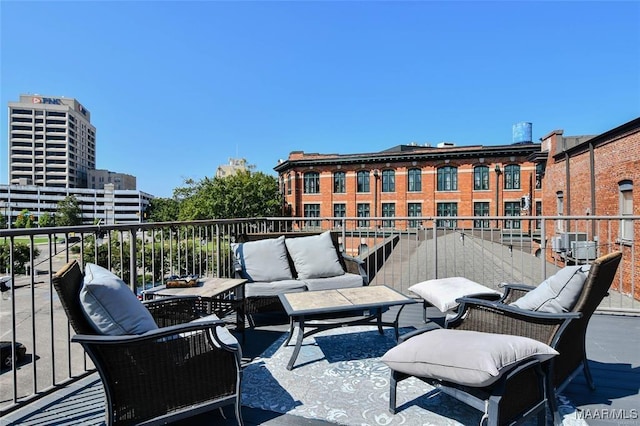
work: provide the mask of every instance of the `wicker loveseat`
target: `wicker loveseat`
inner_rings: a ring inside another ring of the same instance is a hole
[[[235,276],[246,279],[244,311],[248,315],[269,311],[279,311],[283,309],[278,297],[279,294],[312,290],[322,290],[363,286],[369,283],[363,261],[346,255],[340,249],[338,238],[339,234],[328,231],[323,233],[298,232],[278,233],[258,233],[241,235],[232,246]]]

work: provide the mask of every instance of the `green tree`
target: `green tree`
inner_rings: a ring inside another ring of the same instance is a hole
[[[148,217],[146,219],[151,222],[162,222],[177,221],[179,216],[180,202],[174,198],[155,198],[151,200],[146,213]]]
[[[188,186],[174,190],[174,197],[181,200],[178,220],[195,220],[215,218],[223,219],[236,218],[245,218],[281,215],[282,201],[278,186],[278,182],[276,178],[260,172],[241,171],[236,174],[223,177],[205,178],[199,182],[185,181]]]
[[[16,228],[32,228],[34,224],[34,217],[27,209],[23,209],[18,215],[15,221],[13,226]]]
[[[55,226],[73,226],[82,225],[82,215],[80,205],[75,196],[69,195],[57,204],[57,211],[55,217]]]
[[[46,212],[42,214],[38,220],[38,224],[40,228],[50,227],[54,226],[54,221],[53,217],[50,212]]]
[[[121,241],[116,232],[112,230],[111,238],[96,247],[97,240],[92,237],[86,239],[84,247],[84,255],[83,259],[85,263],[89,262],[94,263],[105,268],[109,269],[117,275],[122,277],[123,281],[128,284],[129,282],[130,260],[130,245],[129,241]],[[122,253],[122,257],[112,255],[115,253]]]
[[[30,261],[32,254],[34,259],[39,256],[40,252],[35,246],[31,255],[30,245],[22,242],[15,242],[13,249],[13,271],[17,274],[26,274],[26,266]],[[0,242],[0,271],[10,271],[10,244],[7,242]]]

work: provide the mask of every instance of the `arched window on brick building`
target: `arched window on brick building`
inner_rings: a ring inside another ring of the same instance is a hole
[[[366,171],[362,170],[357,172],[357,192],[361,193],[366,192],[370,192],[370,178],[369,171]]]
[[[383,170],[382,173],[382,192],[395,192],[395,171],[393,170]]]
[[[619,208],[621,216],[633,216],[633,184],[631,180],[624,180],[619,183]],[[619,238],[624,242],[632,242],[634,238],[633,219],[622,219],[620,226],[620,233]]]
[[[555,193],[557,194],[556,195],[557,216],[561,216],[564,215],[564,194],[561,190]],[[564,230],[564,221],[562,220],[557,220],[556,223],[556,231],[561,232],[565,231]]]
[[[457,180],[457,168],[452,166],[446,166],[438,168],[437,173],[437,191],[455,191],[458,189]]]
[[[408,185],[407,187],[409,192],[419,192],[422,190],[421,185],[421,170],[418,168],[413,168],[408,170]]]
[[[304,172],[304,194],[314,194],[320,192],[320,187],[319,172]]]
[[[505,166],[504,171],[504,189],[521,189],[520,178],[520,166],[518,165],[513,164]]]
[[[476,166],[474,169],[474,190],[489,190],[489,166]]]
[[[345,193],[346,191],[346,175],[344,171],[338,171],[333,173],[333,192],[336,193]]]

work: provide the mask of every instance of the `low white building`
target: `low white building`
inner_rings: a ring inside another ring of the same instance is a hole
[[[83,223],[89,225],[101,220],[103,224],[128,223],[135,223],[144,221],[144,213],[153,196],[138,190],[115,190],[113,184],[106,184],[104,189],[65,188],[34,186],[36,185],[11,185],[1,184],[0,189],[0,211],[11,225],[22,210],[27,210],[37,218],[47,212],[53,215],[57,212],[58,204],[68,196],[72,195],[78,200],[82,213]]]

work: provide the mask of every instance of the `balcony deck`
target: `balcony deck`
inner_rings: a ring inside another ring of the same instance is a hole
[[[143,271],[153,277],[196,272],[202,276],[226,276],[232,268],[226,248],[232,239],[244,233],[298,229],[295,219],[239,220],[182,222],[166,224],[141,223],[134,226],[122,225],[0,230],[0,238],[13,250],[26,243],[40,255],[31,257],[26,266],[33,274],[24,275],[23,271],[9,271],[5,275],[15,276],[9,298],[0,298],[0,320],[3,340],[15,339],[26,344],[28,359],[15,370],[3,370],[0,376],[0,425],[101,424],[104,420],[104,395],[96,373],[65,387],[67,382],[85,374],[90,365],[78,344],[69,345],[70,331],[66,317],[50,284],[51,275],[72,258],[104,262],[107,257],[115,270],[123,275],[132,253],[152,252],[153,260],[140,256],[144,261],[125,272],[138,291],[148,284],[137,282]],[[387,284],[407,295],[409,285],[437,277],[463,276],[488,286],[496,286],[502,282],[540,283],[563,265],[562,256],[552,244],[541,245],[540,235],[547,235],[544,229],[570,229],[590,232],[590,238],[598,242],[598,254],[621,249],[625,260],[620,267],[620,278],[611,287],[610,294],[599,307],[600,312],[592,317],[587,337],[587,352],[598,389],[590,393],[583,376],[578,376],[563,394],[588,417],[588,422],[595,425],[640,424],[640,296],[637,241],[620,243],[616,226],[621,218],[591,217],[585,218],[542,218],[540,231],[527,236],[514,230],[486,229],[441,229],[434,218],[421,218],[419,229],[359,229],[357,219],[340,218],[341,227],[336,225],[337,218],[325,219],[322,229],[334,227],[341,237],[344,253],[362,258],[366,263],[372,285]],[[283,322],[248,331],[242,351],[248,364],[287,331]],[[242,413],[247,425],[325,425],[333,423],[254,409],[245,406]],[[403,327],[423,327],[420,304],[405,307],[400,319]],[[235,425],[234,417],[229,410],[226,421],[215,411],[181,423]],[[80,242],[62,244],[56,236],[73,234],[80,237]],[[458,218],[461,227],[465,218]],[[633,217],[637,225],[640,217]]]
[[[587,352],[597,389],[593,392],[589,390],[583,375],[579,375],[562,393],[586,416],[589,425],[639,424],[640,390],[640,318],[633,316],[595,314],[592,318],[587,335]],[[54,425],[104,424],[104,402],[101,383],[96,373],[82,380],[7,415],[2,420],[3,425]],[[259,354],[287,330],[284,318],[276,318],[275,324],[260,326],[247,332],[243,352],[247,363]],[[330,425],[335,423],[243,407],[243,417],[246,425],[292,425]],[[226,420],[217,410],[175,423],[181,425],[203,425],[207,424],[228,425],[236,424],[232,411],[225,409]],[[400,318],[402,327],[423,327],[421,304],[406,306]],[[437,311],[432,312],[430,307],[429,317],[438,318]],[[395,315],[394,308],[384,315]]]

